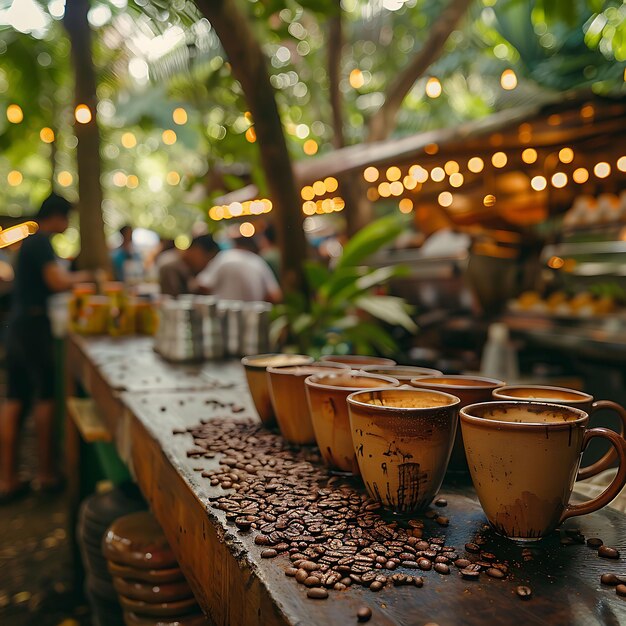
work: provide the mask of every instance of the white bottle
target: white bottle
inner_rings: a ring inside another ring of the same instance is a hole
[[[519,371],[516,351],[509,337],[508,327],[502,323],[494,323],[490,325],[488,332],[488,339],[484,347],[481,363],[481,375],[486,377],[495,378],[510,383],[517,381],[519,378]]]

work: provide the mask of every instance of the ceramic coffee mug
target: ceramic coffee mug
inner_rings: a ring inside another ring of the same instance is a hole
[[[390,366],[372,365],[368,365],[358,368],[362,371],[374,374],[389,376],[393,377],[405,384],[410,382],[410,380],[422,377],[443,376],[442,372],[434,369],[422,367],[399,365]]]
[[[359,472],[353,446],[346,399],[351,393],[369,388],[396,386],[400,384],[396,379],[353,371],[328,374],[318,374],[308,377],[305,381],[306,392],[316,440],[322,456],[327,465],[334,471],[355,475]]]
[[[371,365],[388,366],[392,366],[397,363],[393,360],[388,358],[372,356],[352,355],[325,355],[319,358],[323,362],[329,361],[348,365],[353,368],[359,368],[362,366]]]
[[[593,396],[583,392],[566,388],[535,385],[510,385],[493,390],[493,398],[502,401],[517,401],[546,402],[560,404],[580,409],[591,415],[599,410],[606,409],[616,411],[621,421],[621,428],[620,433],[623,438],[626,431],[626,409],[612,401],[604,400],[594,401]],[[612,447],[604,456],[595,463],[579,470],[577,481],[592,477],[605,470],[612,467],[617,457]]]
[[[446,375],[444,376],[429,376],[413,379],[409,382],[414,387],[439,391],[451,394],[460,398],[460,408],[470,404],[491,401],[493,390],[506,384],[501,380],[475,376],[455,375]],[[465,454],[460,426],[458,426],[454,445],[448,469],[450,477],[458,477],[468,480],[469,471]]]
[[[470,405],[461,409],[460,418],[466,453],[473,482],[482,507],[491,525],[502,535],[518,541],[535,541],[548,534],[568,518],[593,512],[609,504],[626,484],[626,441],[615,432],[604,428],[587,429],[589,415],[583,411],[557,404],[516,402],[491,402]],[[590,440],[595,437],[607,438],[616,451],[619,459],[619,471],[610,486],[598,497],[580,505],[568,504],[578,470],[582,453]]]
[[[355,392],[348,397],[348,404],[353,444],[360,472],[370,496],[395,512],[404,513],[421,510],[430,503],[441,487],[452,449],[458,421],[459,398],[446,393],[402,387],[394,387]]]
[[[338,370],[350,370],[348,366],[336,363],[328,362],[306,365],[279,367],[268,367],[267,372],[271,402],[282,435],[286,441],[300,445],[315,444],[315,438],[309,409],[307,401],[304,381],[310,375],[322,373],[328,373]]]
[[[244,367],[249,389],[256,409],[263,424],[270,425],[274,422],[274,412],[272,407],[266,371],[267,367],[279,367],[293,365],[306,365],[312,363],[314,358],[304,355],[282,354],[263,354],[243,357],[241,362]]]

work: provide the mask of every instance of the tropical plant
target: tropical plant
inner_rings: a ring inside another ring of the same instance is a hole
[[[368,258],[395,239],[407,226],[405,216],[391,215],[374,221],[353,236],[345,246],[342,256],[334,267],[328,268],[319,262],[306,262],[305,271],[311,290],[309,298],[300,293],[287,294],[285,303],[275,306],[272,327],[272,338],[285,344],[285,348],[318,357],[322,354],[354,353],[394,355],[399,351],[399,345],[386,325],[400,327],[411,333],[416,333],[417,327],[410,315],[411,309],[402,298],[378,293],[392,278],[406,275],[408,269],[400,266],[372,268],[365,265]]]

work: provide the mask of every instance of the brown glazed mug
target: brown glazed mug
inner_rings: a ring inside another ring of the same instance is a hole
[[[438,370],[422,367],[400,365],[384,366],[374,364],[358,367],[362,371],[379,375],[392,376],[403,383],[408,384],[410,380],[422,377],[435,376],[442,376],[443,374]]]
[[[460,399],[460,408],[471,404],[490,401],[494,390],[507,384],[500,380],[476,376],[454,375],[446,375],[444,376],[430,376],[417,378],[410,381],[411,385],[417,388],[434,390],[452,394]],[[457,431],[454,445],[447,472],[454,477],[467,477],[469,472],[463,442],[462,433],[459,424]]]
[[[542,402],[561,404],[587,412],[590,416],[598,410],[606,409],[616,411],[621,421],[620,435],[624,437],[626,430],[626,409],[613,401],[605,400],[594,401],[593,395],[571,389],[551,386],[531,385],[510,385],[493,390],[493,398],[502,401],[519,401]],[[587,479],[611,467],[617,458],[616,453],[612,447],[603,457],[593,464],[579,470],[577,480]]]
[[[399,381],[393,378],[351,371],[328,374],[316,374],[305,379],[306,393],[316,441],[325,463],[334,471],[358,476],[359,471],[353,445],[346,399],[351,393],[369,388],[399,386]]]
[[[271,402],[276,419],[282,435],[286,441],[299,445],[306,445],[316,443],[309,409],[307,401],[304,381],[310,375],[341,370],[350,370],[348,366],[331,362],[321,363],[317,362],[310,365],[302,365],[279,367],[268,367],[267,372]]]
[[[352,368],[358,368],[369,365],[390,366],[396,365],[395,361],[389,358],[372,356],[352,355],[323,355],[319,360],[326,363],[327,361],[349,365]]]
[[[268,380],[266,371],[267,367],[279,367],[293,365],[306,365],[312,363],[315,359],[305,355],[283,354],[264,354],[243,357],[241,362],[244,367],[249,389],[256,409],[262,423],[267,426],[274,422],[274,412],[271,403]]]
[[[587,429],[589,417],[587,412],[557,404],[519,402],[493,402],[470,405],[461,409],[460,418],[466,452],[473,483],[484,511],[491,525],[501,534],[511,539],[521,541],[535,541],[547,535],[568,518],[593,512],[609,504],[626,484],[626,441],[614,431],[603,428]],[[579,505],[568,504],[576,478],[582,453],[593,437],[605,437],[615,449],[619,459],[619,471],[610,486],[598,497]]]
[[[392,387],[356,392],[347,397],[353,443],[360,472],[370,496],[395,512],[404,513],[420,510],[428,506],[441,487],[453,446],[458,420],[459,398],[446,393],[402,387]]]

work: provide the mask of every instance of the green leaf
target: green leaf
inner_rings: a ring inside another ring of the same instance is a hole
[[[327,268],[317,262],[305,262],[304,268],[308,285],[311,289],[317,291],[330,280],[330,274]]]
[[[334,299],[338,301],[345,301],[354,299],[358,294],[363,293],[373,288],[387,283],[391,278],[407,276],[410,270],[405,266],[390,266],[371,270],[366,274],[357,279],[354,283],[347,286],[335,295]]]
[[[359,298],[355,301],[355,305],[371,315],[389,324],[401,326],[411,333],[417,332],[417,326],[408,313],[405,301],[401,298],[393,296],[364,296]]]
[[[338,269],[348,266],[352,266],[362,262],[374,253],[378,251],[384,246],[392,242],[405,230],[408,218],[402,215],[398,215],[394,214],[378,219],[366,226],[353,236],[344,248],[343,253],[336,267]]]

